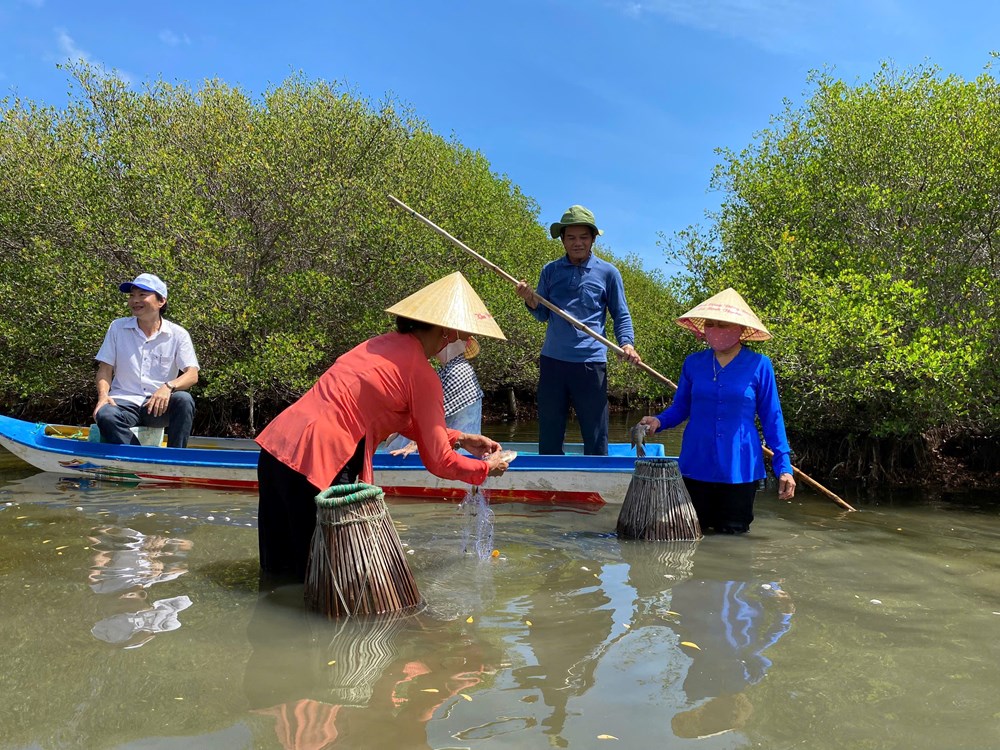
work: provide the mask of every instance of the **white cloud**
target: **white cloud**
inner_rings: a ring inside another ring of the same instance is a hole
[[[809,0],[644,0],[641,4],[633,0],[613,0],[613,4],[627,16],[635,18],[639,17],[660,16],[675,24],[746,41],[770,51],[801,49],[806,43],[803,35],[823,15],[822,4]]]
[[[98,66],[104,69],[108,67],[102,62],[93,58],[91,54],[77,46],[76,42],[65,29],[56,29],[58,45],[61,52],[61,56],[63,60],[68,60],[75,63],[81,60],[90,65]],[[114,73],[125,83],[130,85],[135,77],[118,68],[114,68]]]
[[[637,2],[628,2],[623,6],[622,10],[625,15],[630,17],[637,18],[641,16],[643,11],[643,6]]]
[[[928,30],[897,0],[844,0],[836,4],[810,0],[603,0],[627,17],[639,20],[657,17],[677,25],[744,41],[772,53],[793,53],[821,48],[833,37],[854,37],[864,32],[880,35],[917,38]]]
[[[94,62],[90,54],[79,48],[73,38],[67,33],[65,29],[57,29],[58,44],[63,56],[70,59],[74,62],[81,59],[89,63]]]
[[[159,39],[165,44],[170,46],[189,45],[191,44],[191,40],[187,34],[178,35],[178,34],[169,29],[162,29],[159,34]]]

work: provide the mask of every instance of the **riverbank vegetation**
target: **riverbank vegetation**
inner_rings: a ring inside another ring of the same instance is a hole
[[[711,229],[685,233],[673,246],[685,257],[694,292],[733,286],[741,290],[775,334],[776,344],[768,348],[780,380],[786,416],[811,463],[838,468],[844,476],[901,480],[930,470],[968,483],[968,469],[996,477],[1000,404],[996,362],[1000,336],[996,309],[1000,293],[1000,86],[990,73],[969,82],[928,67],[901,73],[886,65],[869,82],[852,87],[824,72],[811,78],[812,95],[799,107],[788,104],[742,153],[723,152],[713,181],[726,197]]]
[[[170,286],[167,316],[191,330],[202,363],[197,431],[251,434],[305,389],[341,352],[391,326],[383,309],[438,277],[460,269],[486,301],[509,341],[485,342],[476,367],[495,414],[531,408],[544,328],[527,315],[510,285],[387,202],[390,192],[514,275],[534,282],[542,265],[563,252],[544,230],[548,220],[508,176],[494,174],[485,156],[432,132],[410,109],[395,102],[369,103],[338,84],[293,77],[257,98],[217,80],[196,88],[158,81],[141,90],[83,63],[70,68],[71,96],[62,109],[17,99],[3,101],[0,128],[0,324],[0,410],[58,422],[88,420],[94,402],[93,358],[111,318],[128,313],[116,284],[144,271],[159,273]],[[969,83],[926,68],[901,75],[886,67],[870,83],[851,87],[824,73],[813,78],[811,95],[801,107],[790,105],[741,153],[723,152],[714,185],[725,197],[712,221],[664,240],[664,251],[687,262],[687,272],[671,280],[643,270],[638,258],[613,254],[613,239],[598,250],[621,267],[642,355],[655,369],[675,379],[684,356],[698,345],[671,321],[689,305],[728,285],[739,290],[767,323],[776,341],[761,348],[775,361],[791,434],[803,468],[888,481],[964,466],[996,470],[990,447],[1000,414],[993,357],[997,349],[997,255],[993,245],[1000,195],[1000,90],[989,74]],[[669,390],[640,371],[615,362],[609,367],[612,397],[619,406],[669,399]]]

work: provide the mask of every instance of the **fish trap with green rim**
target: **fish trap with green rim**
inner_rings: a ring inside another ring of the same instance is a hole
[[[406,560],[405,553],[386,506],[384,492],[380,487],[363,483],[331,486],[316,497],[317,522],[311,545],[305,584],[305,600],[308,607],[331,618],[381,614],[420,607],[422,600]]]
[[[668,458],[645,458],[636,460],[635,467],[617,522],[617,533],[620,538],[656,541],[697,541],[703,537],[697,515],[682,477],[676,460]]]

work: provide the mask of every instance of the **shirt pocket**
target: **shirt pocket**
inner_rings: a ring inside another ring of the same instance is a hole
[[[595,280],[586,279],[581,283],[579,293],[582,302],[586,308],[592,311],[598,311],[604,308],[606,301],[605,290],[602,284]]]
[[[172,377],[176,374],[170,370],[174,362],[174,358],[170,352],[159,349],[153,349],[148,356],[149,370],[149,376],[151,380],[164,382]]]

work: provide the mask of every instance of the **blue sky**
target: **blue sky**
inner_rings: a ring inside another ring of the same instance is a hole
[[[0,0],[0,92],[59,106],[65,103],[68,78],[55,65],[79,56],[113,69],[136,85],[159,77],[196,86],[205,78],[219,78],[256,96],[299,70],[308,78],[337,81],[374,104],[389,98],[408,105],[435,130],[483,153],[498,173],[505,174],[539,204],[541,223],[554,222],[571,203],[591,207],[605,232],[603,243],[617,254],[636,253],[647,268],[670,272],[676,267],[657,245],[658,233],[669,235],[706,219],[722,198],[708,189],[719,146],[742,150],[782,107],[783,99],[802,102],[809,71],[826,67],[848,82],[867,82],[885,60],[905,70],[926,61],[967,79],[979,75],[1000,43],[1000,3],[915,0],[513,0],[493,4],[471,0],[224,2],[200,1],[114,2],[67,0]]]

